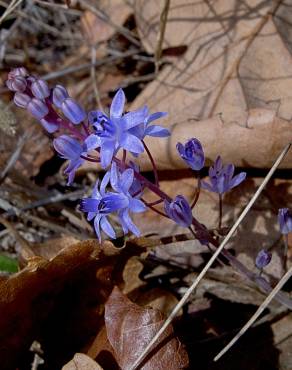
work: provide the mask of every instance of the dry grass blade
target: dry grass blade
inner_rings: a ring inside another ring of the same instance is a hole
[[[155,52],[155,72],[158,73],[159,68],[159,64],[162,52],[162,48],[165,32],[167,20],[168,12],[169,12],[170,0],[165,0],[165,3],[161,14],[160,21],[160,33],[158,39],[157,46]]]
[[[0,24],[4,21],[7,16],[13,12],[23,1],[24,0],[13,0],[7,8],[3,14],[0,19]]]
[[[253,324],[264,310],[267,307],[274,297],[281,289],[284,285],[290,278],[292,275],[292,267],[291,267],[282,278],[260,306],[254,314],[242,328],[236,336],[224,347],[214,359],[214,361],[218,361],[238,340]]]
[[[158,339],[172,321],[183,306],[206,273],[207,272],[232,236],[259,196],[268,182],[287,153],[291,146],[290,142],[283,150],[270,170],[259,187],[254,195],[230,230],[229,232],[216,251],[203,269],[178,303],[164,323],[161,328],[149,343],[146,347],[143,352],[129,369],[129,370],[133,370],[137,368],[141,362],[145,357]]]

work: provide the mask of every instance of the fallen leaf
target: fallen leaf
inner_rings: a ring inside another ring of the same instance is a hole
[[[214,160],[219,153],[226,162],[230,161],[236,165],[269,168],[285,145],[292,140],[291,121],[291,111],[292,97],[290,92],[292,80],[291,35],[288,19],[292,16],[290,7],[282,2],[264,2],[260,0],[253,0],[248,3],[226,0],[219,0],[214,3],[206,2],[191,2],[187,3],[183,0],[171,0],[163,47],[187,45],[188,50],[177,63],[165,66],[154,81],[148,84],[131,107],[136,108],[147,104],[152,111],[165,111],[169,114],[162,122],[174,132],[169,140],[148,140],[147,143],[156,161],[158,168],[178,168],[186,166],[176,153],[175,144],[195,136],[203,143],[207,158]],[[156,47],[162,2],[139,0],[133,3],[138,28],[142,42],[147,50],[153,53]],[[280,166],[291,169],[292,159],[292,150]],[[141,159],[142,169],[149,169],[149,162],[144,155]]]
[[[123,0],[102,0],[98,2],[98,6],[95,8],[95,12],[92,11],[92,9],[85,11],[82,17],[81,22],[84,30],[92,44],[101,43],[111,38],[123,24],[132,12],[131,7]]]
[[[28,265],[18,273],[0,281],[0,345],[1,369],[6,370],[14,368],[22,363],[24,355],[37,335],[45,354],[44,360],[53,368],[60,368],[64,359],[69,359],[94,336],[103,323],[103,305],[112,289],[114,282],[120,279],[116,269],[120,262],[116,257],[119,253],[108,241],[101,246],[96,240],[77,243],[62,250],[49,261],[42,257],[35,257],[30,259]],[[114,277],[110,275],[110,271],[114,273]]]
[[[163,317],[162,313],[154,309],[141,307],[133,303],[115,287],[108,300],[105,306],[105,321],[108,338],[115,352],[117,361],[122,369],[129,368],[161,326],[163,322]],[[159,340],[158,345],[154,346],[150,359],[149,356],[140,368],[142,370],[166,370],[164,369],[172,370],[185,369],[188,365],[188,356],[178,339],[173,336],[173,329],[169,326]]]
[[[63,366],[62,370],[103,370],[103,368],[91,358],[88,356],[82,353],[76,353],[71,361],[69,362],[64,366]]]

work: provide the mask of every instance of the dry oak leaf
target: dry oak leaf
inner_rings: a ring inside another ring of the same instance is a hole
[[[64,366],[63,366],[62,370],[104,370],[101,366],[88,356],[82,353],[76,353],[71,361],[69,362]]]
[[[52,361],[57,361],[52,368],[59,368],[63,357],[74,355],[74,347],[89,339],[86,335],[92,335],[92,331],[97,331],[102,321],[103,305],[112,289],[115,279],[108,276],[103,280],[101,276],[97,276],[96,271],[108,271],[107,265],[114,267],[116,258],[109,242],[100,245],[95,239],[75,244],[62,250],[50,260],[37,256],[30,259],[28,264],[24,269],[8,278],[3,278],[0,282],[0,348],[1,370],[9,370],[22,364],[23,356],[37,335],[45,341],[49,347],[43,346],[46,356],[50,353]],[[88,306],[86,302],[96,300],[96,306]],[[55,339],[48,342],[46,338],[50,338],[53,332]],[[66,317],[61,313],[66,311]]]
[[[168,111],[168,116],[163,123],[173,130],[173,136],[168,140],[149,140],[148,144],[160,168],[176,168],[185,166],[176,154],[175,143],[191,137],[198,137],[204,145],[207,158],[214,159],[220,153],[225,161],[229,161],[238,166],[269,167],[286,144],[292,140],[292,107],[292,62],[291,53],[292,35],[289,20],[292,15],[291,2],[254,0],[240,2],[236,0],[220,0],[213,2],[171,0],[163,47],[185,45],[189,48],[176,64],[165,66],[156,79],[147,86],[131,105],[133,109],[147,104],[152,111]],[[147,50],[153,53],[156,47],[162,3],[152,0],[138,0],[133,3],[138,28],[142,42]],[[292,168],[292,150],[280,166],[284,168]],[[145,168],[145,155],[142,168]]]
[[[150,341],[163,323],[163,316],[161,312],[155,309],[141,307],[133,303],[115,287],[108,300],[105,306],[105,322],[109,341],[115,352],[117,361],[122,370],[128,369],[142,352],[145,347]],[[188,356],[185,350],[177,338],[173,336],[173,329],[169,326],[164,333],[150,354],[144,361],[142,365],[139,369],[144,370],[174,370],[183,369],[188,366]]]

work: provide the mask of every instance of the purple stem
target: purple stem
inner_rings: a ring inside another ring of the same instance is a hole
[[[149,158],[152,165],[153,170],[155,178],[155,183],[159,188],[159,180],[158,175],[157,168],[155,164],[155,162],[152,156],[150,151],[147,146],[145,142],[142,139],[143,144]]]

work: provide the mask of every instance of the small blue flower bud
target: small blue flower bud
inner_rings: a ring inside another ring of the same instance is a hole
[[[7,86],[9,90],[17,92],[21,92],[25,91],[27,84],[26,80],[24,77],[20,76],[16,76],[16,77],[12,79],[8,79],[6,82],[6,86]]]
[[[61,105],[61,108],[64,115],[74,124],[78,124],[83,121],[86,117],[86,114],[82,107],[74,100],[71,98],[66,98]]]
[[[264,249],[262,249],[258,254],[255,261],[256,266],[261,270],[269,264],[271,260],[272,256],[271,252],[268,251]]]
[[[182,159],[186,162],[188,166],[194,170],[198,171],[203,168],[205,160],[205,158],[203,150],[200,141],[195,138],[193,138],[189,140],[184,145],[180,143],[177,143],[177,149]]]
[[[183,196],[179,195],[170,203],[166,201],[164,205],[165,211],[167,215],[179,225],[185,227],[189,227],[192,223],[192,211],[187,201]]]
[[[38,79],[31,84],[31,90],[33,94],[36,98],[41,99],[41,100],[47,98],[50,94],[50,90],[47,83],[44,80]]]
[[[40,120],[46,116],[48,114],[49,110],[46,104],[42,101],[36,98],[34,98],[28,103],[27,108],[27,110],[36,118]]]
[[[53,90],[53,103],[56,107],[60,109],[65,99],[69,98],[69,96],[67,90],[61,85],[56,85],[56,86]]]
[[[291,211],[287,208],[281,208],[283,209],[279,209],[278,216],[278,220],[280,227],[281,233],[283,234],[287,234],[291,232],[292,232],[292,215]]]
[[[28,95],[23,93],[17,92],[16,92],[14,96],[14,102],[18,107],[23,108],[27,108],[27,106],[31,100],[31,97]]]

